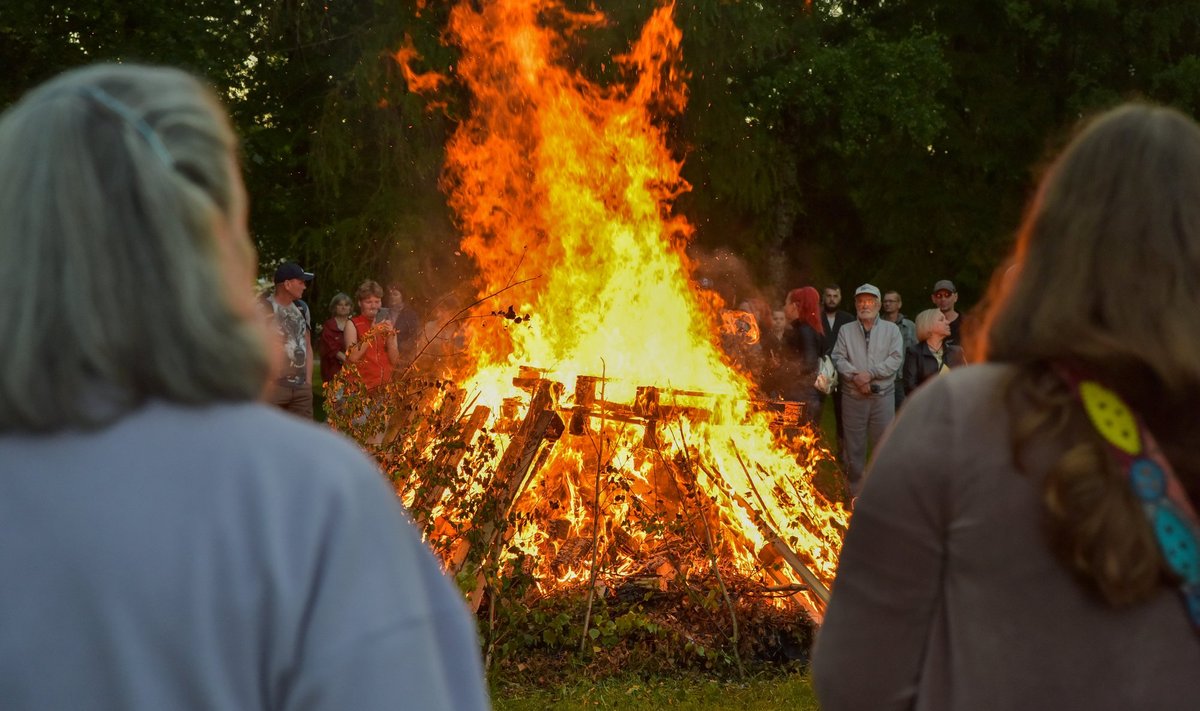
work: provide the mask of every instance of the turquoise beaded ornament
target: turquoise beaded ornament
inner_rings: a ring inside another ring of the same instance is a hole
[[[1108,445],[1109,450],[1126,474],[1132,491],[1139,502],[1154,533],[1167,566],[1180,580],[1180,590],[1189,616],[1194,626],[1200,629],[1200,529],[1195,512],[1182,486],[1145,425],[1116,393],[1095,381],[1079,377],[1070,370],[1062,369],[1063,376],[1073,388],[1092,424]]]

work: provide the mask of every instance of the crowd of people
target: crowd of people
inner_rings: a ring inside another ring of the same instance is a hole
[[[314,276],[293,262],[285,262],[276,269],[274,290],[262,300],[268,322],[278,339],[280,365],[268,401],[308,420],[313,418],[313,382],[314,361],[319,360],[322,389],[328,407],[337,407],[346,387],[360,387],[369,394],[377,392],[392,379],[395,370],[406,356],[411,357],[421,346],[423,333],[419,317],[409,305],[399,284],[389,283],[386,292],[377,281],[367,279],[356,290],[354,300],[341,291],[330,300],[330,317],[317,327],[314,340],[314,324],[307,305],[301,297]]]
[[[771,329],[761,329],[760,345],[763,355],[749,369],[767,396],[802,404],[802,421],[819,428],[825,402],[831,399],[835,415],[837,446],[845,468],[849,495],[853,499],[861,489],[868,448],[879,442],[906,397],[935,375],[966,363],[959,335],[963,319],[956,309],[958,293],[953,281],[937,280],[930,294],[935,307],[919,313],[915,322],[903,316],[901,294],[894,290],[883,292],[870,283],[857,287],[854,297],[855,314],[841,310],[842,294],[839,285],[827,285],[820,294],[812,285],[790,290],[778,317],[760,304],[747,302],[743,307],[760,322],[773,324]],[[831,389],[823,382],[821,368],[824,357],[837,372],[836,383]]]
[[[215,92],[182,70],[123,63],[72,70],[36,88],[0,116],[0,316],[10,345],[0,379],[0,599],[0,691],[4,708],[487,709],[488,701],[474,620],[373,463],[353,442],[311,421],[315,342],[324,380],[379,388],[419,336],[419,321],[398,287],[369,280],[330,301],[330,316],[316,335],[304,295],[315,276],[291,261],[277,267],[270,295],[254,295],[256,263],[234,132]],[[763,389],[800,403],[813,421],[831,394],[854,510],[813,659],[813,681],[824,709],[1130,708],[1192,709],[1200,705],[1200,460],[1192,446],[1200,432],[1200,334],[1193,309],[1200,295],[1200,126],[1176,109],[1129,103],[1089,121],[1048,169],[1024,219],[1013,255],[994,279],[968,345],[953,281],[934,283],[931,308],[905,319],[900,294],[866,283],[854,289],[853,313],[842,310],[839,286],[793,288],[781,308],[753,307],[773,367]],[[838,377],[829,394],[825,358]]]

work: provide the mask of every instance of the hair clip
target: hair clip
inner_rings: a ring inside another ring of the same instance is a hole
[[[176,163],[159,136],[147,122],[127,105],[98,87],[91,86],[81,88],[83,95],[95,101],[128,123],[142,136],[166,167],[173,169]]]

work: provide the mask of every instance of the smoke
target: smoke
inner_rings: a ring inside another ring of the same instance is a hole
[[[688,251],[693,263],[693,280],[700,288],[714,293],[718,301],[716,307],[721,308],[755,311],[750,306],[756,302],[772,304],[782,301],[782,294],[775,294],[777,290],[756,280],[752,270],[744,259],[727,248],[706,249],[702,247],[692,246]]]

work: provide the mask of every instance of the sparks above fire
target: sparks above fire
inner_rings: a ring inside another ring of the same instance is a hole
[[[447,145],[443,183],[463,235],[461,249],[477,263],[479,298],[498,293],[529,321],[465,320],[469,363],[422,401],[425,433],[403,446],[417,480],[402,482],[399,489],[432,543],[455,572],[496,571],[517,561],[546,587],[590,580],[611,589],[650,568],[665,581],[723,565],[801,605],[819,621],[848,515],[811,485],[817,464],[828,457],[808,430],[790,427],[788,407],[763,407],[746,377],[721,353],[715,297],[692,284],[686,247],[693,228],[671,209],[674,199],[689,188],[667,146],[661,121],[685,109],[686,87],[672,5],[655,10],[629,52],[614,59],[624,78],[610,87],[591,82],[567,63],[568,37],[605,22],[603,15],[570,13],[554,0],[481,0],[454,8],[446,38],[462,51],[453,76],[470,90],[470,111]],[[445,78],[412,70],[416,53],[407,47],[396,54],[412,91],[435,91]]]

